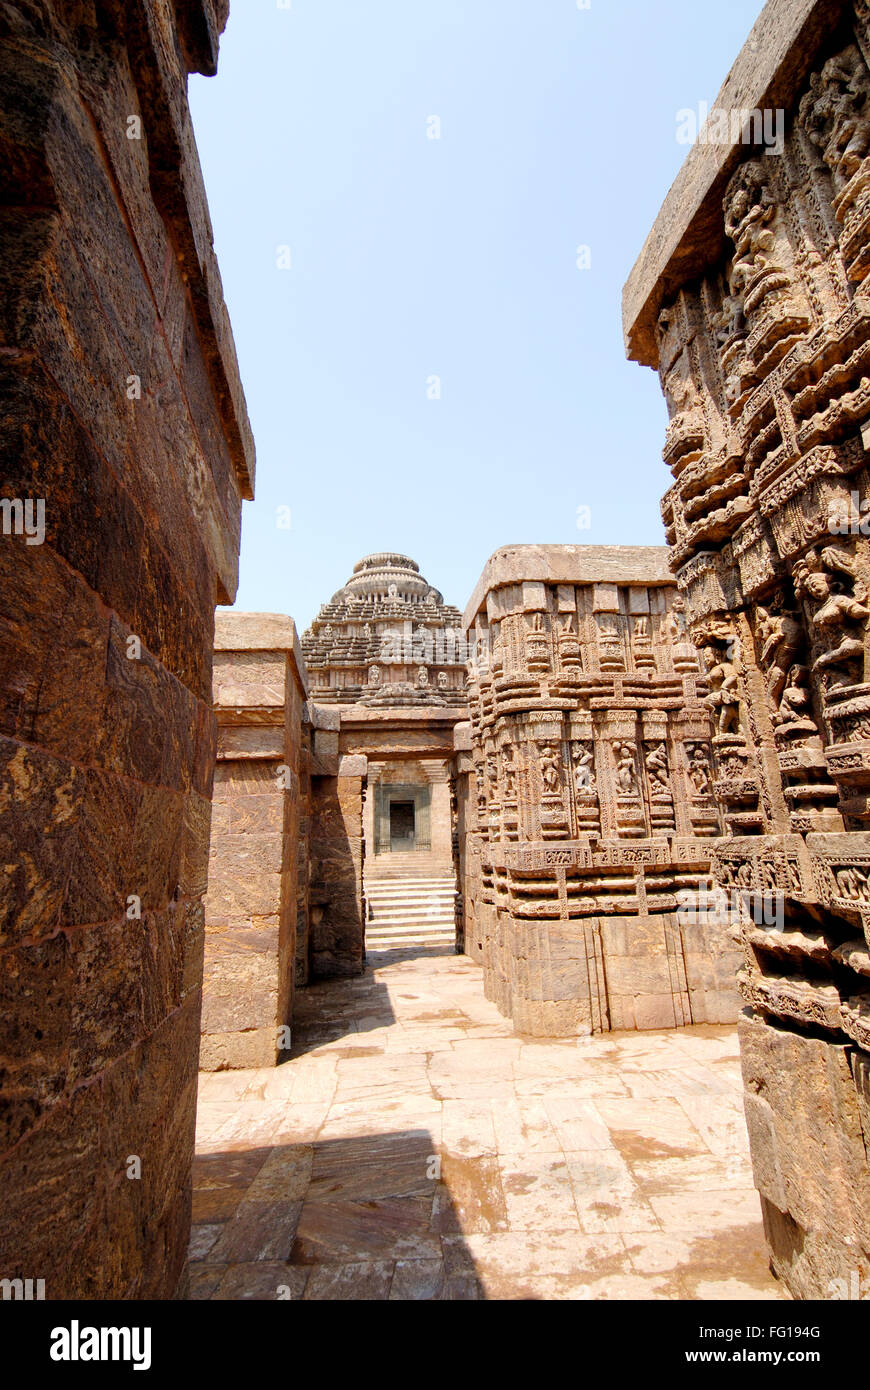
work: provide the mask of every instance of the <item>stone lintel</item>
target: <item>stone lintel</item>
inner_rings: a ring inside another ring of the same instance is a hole
[[[726,244],[723,231],[722,202],[727,180],[751,150],[746,144],[694,144],[669,191],[623,290],[623,331],[628,358],[656,369],[659,361],[654,328],[661,308],[683,285],[698,278],[724,255]],[[821,48],[834,41],[836,29],[850,8],[848,0],[768,0],[710,109],[787,111],[793,108]]]

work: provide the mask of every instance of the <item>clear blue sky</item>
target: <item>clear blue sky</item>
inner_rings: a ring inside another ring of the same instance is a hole
[[[658,502],[670,479],[660,456],[666,413],[654,373],[624,361],[620,309],[621,288],[687,149],[676,140],[676,111],[713,99],[762,6],[760,0],[595,0],[581,11],[574,0],[291,0],[233,0],[216,79],[191,78],[190,97],[223,280],[258,452],[256,502],[245,504],[238,608],[291,613],[301,631],[365,553],[388,548],[411,554],[448,601],[463,608],[489,554],[508,542],[663,544]],[[577,246],[591,248],[591,269],[576,269]],[[441,378],[441,400],[427,399],[427,380]],[[591,529],[576,528],[580,506],[591,508]],[[426,138],[431,116],[441,119],[441,140]],[[290,269],[277,268],[278,247],[289,247]],[[278,526],[278,507],[290,507],[291,529]]]

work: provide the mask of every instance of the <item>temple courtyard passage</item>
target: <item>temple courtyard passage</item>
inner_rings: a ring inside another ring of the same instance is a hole
[[[735,1027],[705,1025],[665,1031],[611,1033],[573,1040],[547,1041],[522,1037],[483,994],[482,971],[448,949],[370,951],[364,975],[314,984],[300,998],[290,1058],[277,1068],[202,1073],[200,1083],[191,1252],[191,1297],[198,1299],[752,1299],[783,1299],[788,1293],[769,1271],[758,1197],[751,1179]]]

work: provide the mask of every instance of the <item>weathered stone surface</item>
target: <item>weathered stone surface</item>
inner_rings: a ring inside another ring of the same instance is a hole
[[[291,1026],[299,920],[300,860],[307,861],[307,828],[300,842],[300,828],[308,795],[308,775],[302,717],[307,693],[307,680],[292,619],[283,615],[230,613],[218,616],[216,643],[215,704],[219,726],[215,805],[219,813],[211,839],[206,918],[202,1066],[208,1068],[243,1067],[281,1060],[283,1043],[279,1030]]]
[[[625,290],[623,323],[630,355],[658,370],[670,414],[663,455],[675,478],[661,506],[672,560],[694,640],[702,652],[714,721],[714,787],[727,837],[710,841],[714,878],[739,911],[744,958],[739,988],[756,1016],[741,1027],[753,1158],[774,1263],[797,1296],[827,1298],[867,1264],[867,1156],[861,1062],[869,1043],[864,945],[870,941],[870,605],[870,549],[864,517],[868,492],[866,344],[870,325],[870,15],[864,0],[769,0],[713,107],[726,115],[762,106],[779,121],[778,138],[733,139],[696,145],[669,194]]]
[[[202,917],[215,739],[210,690],[215,599],[231,600],[235,590],[242,496],[251,496],[253,452],[190,127],[185,85],[190,70],[213,71],[226,6],[209,0],[171,7],[150,0],[133,7],[112,2],[99,7],[5,5],[0,23],[0,139],[6,192],[0,214],[3,532],[0,540],[0,839],[4,877],[0,914],[0,984],[4,1019],[0,1242],[6,1276],[46,1277],[46,1297],[167,1298],[184,1289],[202,958]],[[24,505],[44,509],[44,534],[23,534]],[[126,1176],[129,1155],[142,1158],[141,1181]],[[129,115],[142,119],[141,140],[127,138]]]

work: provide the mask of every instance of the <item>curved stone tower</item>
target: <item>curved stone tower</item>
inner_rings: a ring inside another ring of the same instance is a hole
[[[347,583],[323,606],[301,642],[312,685],[312,697],[316,702],[344,705],[360,704],[388,708],[418,705],[464,705],[466,648],[458,608],[445,604],[441,593],[427,582],[413,559],[395,552],[380,552],[360,559]]]

